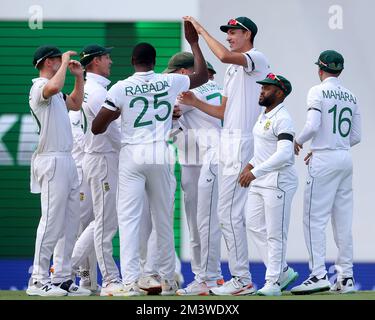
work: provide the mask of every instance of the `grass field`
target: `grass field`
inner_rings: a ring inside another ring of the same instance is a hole
[[[185,297],[171,296],[167,297],[157,296],[129,297],[102,297],[98,296],[82,297],[31,297],[26,295],[25,291],[0,291],[0,300],[178,300],[197,300],[201,301],[210,300],[283,300],[375,300],[375,291],[360,291],[356,293],[344,295],[339,295],[327,293],[314,294],[310,295],[298,296],[293,295],[285,291],[281,297],[271,297],[249,296],[236,297],[226,296],[210,296],[206,297],[198,296]]]

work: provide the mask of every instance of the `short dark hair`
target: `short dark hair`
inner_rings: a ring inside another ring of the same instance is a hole
[[[255,35],[252,31],[251,33],[251,38],[250,39],[252,45],[254,42]]]
[[[43,67],[46,59],[45,59],[39,63],[36,67],[36,69],[40,71]]]
[[[132,60],[133,64],[138,65],[148,65],[155,64],[156,58],[156,50],[151,44],[143,42],[145,43],[140,43],[136,45],[133,49],[132,56]]]
[[[47,59],[51,59],[56,58],[58,57],[49,57],[45,59],[44,59],[39,63],[38,64],[36,67],[36,69],[40,71],[44,66]]]
[[[254,39],[256,34],[254,32],[250,31],[251,33],[250,41],[252,45],[254,43]],[[240,29],[245,33],[245,32],[249,30]]]

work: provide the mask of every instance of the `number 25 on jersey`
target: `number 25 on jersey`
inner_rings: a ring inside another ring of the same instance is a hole
[[[138,117],[136,119],[134,123],[134,128],[152,125],[152,120],[145,121],[141,119],[143,118],[143,117],[146,113],[149,107],[149,103],[147,99],[144,97],[136,97],[130,101],[129,108],[133,108],[134,107],[136,102],[143,102],[144,105],[142,110]],[[164,96],[168,95],[168,91],[163,93],[154,95],[153,107],[156,109],[160,108],[162,106],[167,106],[167,110],[166,115],[162,116],[158,114],[154,116],[157,121],[165,121],[170,116],[172,108],[170,103],[166,101],[158,101],[158,99]]]

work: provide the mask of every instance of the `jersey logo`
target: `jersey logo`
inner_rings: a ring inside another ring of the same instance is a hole
[[[264,126],[264,130],[268,130],[269,129],[271,125],[271,122],[268,118],[267,121],[266,121]]]
[[[108,182],[104,182],[104,189],[105,191],[109,191],[110,189],[109,183]]]
[[[282,195],[277,195],[278,200],[279,199],[282,199]]]
[[[229,77],[233,75],[233,74],[237,72],[237,68],[235,67],[231,68],[229,68],[227,72],[227,73]]]
[[[72,124],[75,128],[76,127],[80,126],[80,120],[77,120],[77,122],[72,122]]]
[[[207,182],[211,182],[213,180],[211,179],[207,179]]]
[[[80,192],[80,201],[84,201],[85,200],[85,196],[84,192]]]
[[[88,93],[85,92],[84,95],[83,102],[86,103],[87,103],[88,97]]]

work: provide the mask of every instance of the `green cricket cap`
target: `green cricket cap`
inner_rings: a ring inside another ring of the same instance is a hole
[[[318,60],[315,64],[318,65],[321,70],[331,73],[336,74],[340,72],[344,69],[344,59],[342,55],[336,51],[332,50],[326,50],[321,53]]]
[[[113,48],[114,47],[106,47],[108,48],[95,44],[92,44],[85,46],[80,54],[80,63],[81,63],[83,67],[87,66],[94,58],[95,57],[107,54],[111,52]]]
[[[170,73],[174,72],[179,69],[184,68],[189,68],[194,66],[194,57],[192,53],[188,52],[179,52],[171,57],[168,63],[168,64],[167,68],[162,72],[165,73]]]
[[[39,63],[43,61],[47,58],[57,57],[62,56],[62,52],[56,46],[48,45],[44,45],[37,48],[34,54],[33,60],[33,64],[35,68],[37,67]]]
[[[239,17],[235,19],[230,19],[226,25],[224,25],[220,26],[220,30],[226,33],[229,29],[241,29],[251,31],[254,36],[257,34],[258,29],[256,24],[250,19],[246,17]]]
[[[272,73],[269,73],[265,79],[260,81],[255,81],[259,84],[266,85],[274,85],[281,89],[284,93],[286,97],[287,96],[291,93],[292,89],[292,86],[289,80],[288,80],[284,77],[280,75],[276,75]]]

